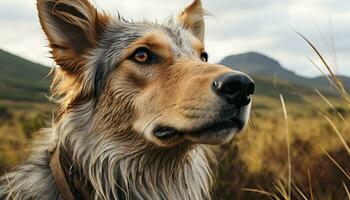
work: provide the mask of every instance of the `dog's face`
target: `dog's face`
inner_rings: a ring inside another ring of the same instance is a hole
[[[148,22],[130,23],[119,18],[115,19],[108,16],[97,13],[94,7],[86,0],[67,1],[63,0],[38,0],[38,7],[40,19],[44,30],[48,36],[54,59],[60,65],[64,75],[64,80],[68,85],[64,91],[67,97],[65,104],[67,109],[88,99],[92,98],[111,124],[120,122],[122,116],[127,116],[133,133],[156,145],[166,147],[174,146],[184,142],[189,143],[221,144],[229,141],[235,134],[243,129],[249,117],[251,97],[254,91],[254,83],[248,76],[221,65],[209,64],[204,44],[204,13],[200,1],[196,0],[175,19],[163,24],[157,24]]]

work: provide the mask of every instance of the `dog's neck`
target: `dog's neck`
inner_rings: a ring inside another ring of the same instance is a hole
[[[210,191],[212,184],[212,173],[210,164],[214,157],[211,150],[205,145],[182,144],[172,148],[161,148],[144,141],[135,133],[131,132],[131,126],[125,126],[126,122],[121,122],[122,125],[113,127],[101,127],[102,122],[97,123],[91,116],[95,115],[96,119],[103,118],[95,114],[91,104],[86,104],[79,107],[75,108],[75,112],[71,113],[55,124],[54,131],[58,138],[58,147],[63,149],[68,147],[67,155],[72,162],[78,175],[75,179],[83,180],[83,182],[76,182],[77,186],[81,187],[81,184],[87,182],[88,184],[84,189],[90,193],[92,199],[187,199],[195,200],[198,199],[210,199]]]
[[[84,169],[72,160],[71,153],[69,148],[60,148],[60,156],[59,160],[61,164],[68,183],[70,190],[76,199],[99,199],[103,198],[110,199],[174,199],[178,198],[183,199],[209,199],[209,192],[211,184],[210,176],[211,174],[207,158],[209,149],[198,147],[195,149],[189,149],[188,156],[181,155],[183,151],[179,149],[155,150],[129,158],[119,160],[117,165],[110,169],[107,168],[111,163],[105,163],[106,167],[99,169],[101,177],[96,180],[91,180]],[[113,173],[115,180],[103,180],[108,179],[109,173]]]
[[[53,175],[53,178],[60,192],[63,199],[68,200],[83,199],[88,200],[92,199],[90,195],[93,190],[91,185],[85,178],[82,174],[82,172],[74,163],[71,156],[72,154],[69,147],[67,148],[58,148],[51,154],[50,163],[50,168]]]

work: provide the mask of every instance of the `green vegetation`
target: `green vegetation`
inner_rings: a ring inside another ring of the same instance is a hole
[[[38,136],[38,130],[43,127],[47,126],[49,124],[50,120],[48,116],[52,109],[52,105],[45,103],[24,102],[12,101],[0,101],[0,168],[0,172],[2,175],[5,171],[10,169],[25,159],[28,155],[30,146],[33,139]]]
[[[11,119],[12,117],[12,115],[8,108],[3,106],[0,106],[0,125],[2,121],[3,122],[4,122]]]
[[[343,100],[331,91],[318,93],[306,85],[299,85],[292,81],[276,79],[270,76],[254,76],[257,87],[257,94],[254,98],[251,121],[245,132],[239,135],[229,144],[217,148],[219,159],[219,165],[217,172],[216,188],[214,192],[214,199],[226,200],[237,199],[250,200],[257,199],[261,200],[266,199],[286,200],[293,199],[345,200],[350,198],[346,193],[346,189],[350,189],[350,155],[347,145],[350,141],[350,114],[350,102],[346,94],[342,94]],[[49,80],[42,81],[49,69],[27,61],[0,50],[0,104],[0,174],[16,165],[27,157],[31,142],[38,136],[37,131],[42,127],[50,125],[52,105],[47,103],[43,94],[47,94]],[[280,99],[281,93],[286,101],[286,114],[283,110]],[[290,157],[291,170],[288,169],[289,161]],[[270,60],[270,64],[279,64]],[[288,155],[288,146],[291,151]],[[291,195],[287,194],[290,188]],[[287,132],[289,137],[287,145]],[[284,118],[287,113],[288,119]]]
[[[276,186],[281,180],[285,185],[288,170],[285,125],[281,103],[278,98],[262,96],[255,96],[252,118],[247,130],[234,139],[230,144],[218,148],[220,157],[216,183],[215,198],[224,200],[235,199],[269,199],[269,196],[248,190],[250,189],[263,190],[272,193],[278,193]],[[314,96],[304,97],[302,101],[286,101],[289,118],[288,120],[290,132],[291,155],[293,184],[305,194],[310,195],[309,180],[308,173],[312,184],[312,191],[315,198],[320,200],[341,199],[346,199],[343,182],[349,186],[350,181],[332,161],[327,155],[328,152],[345,170],[349,170],[350,158],[331,125],[324,117],[324,114],[334,121],[348,143],[350,141],[350,127],[347,122],[350,118],[346,107],[342,106],[342,102],[338,99],[331,99],[337,110],[331,109],[321,99]],[[1,107],[7,107],[9,112],[13,116],[0,125],[0,168],[2,172],[9,169],[17,164],[27,156],[31,141],[38,136],[37,131],[41,127],[50,125],[50,112],[53,106],[40,103],[19,103],[0,102]],[[293,193],[293,199],[302,199],[294,188]],[[339,117],[337,111],[343,112],[344,120]]]
[[[319,90],[315,90],[318,98],[308,94],[302,94],[303,103],[286,102],[281,94],[279,107],[278,99],[257,101],[261,106],[255,107],[251,125],[246,135],[236,138],[236,142],[220,149],[224,154],[220,160],[222,164],[218,171],[219,175],[216,199],[263,199],[286,200],[296,199],[309,200],[319,199],[323,200],[340,199],[350,199],[349,187],[350,183],[350,149],[349,145],[350,139],[349,113],[350,109],[350,95],[347,91],[348,78],[343,79],[333,73],[332,68],[311,41],[304,36],[298,33],[314,51],[322,63],[322,66],[317,66],[314,61],[310,61],[324,74],[331,74],[326,78],[341,98],[332,99],[322,94]],[[227,155],[234,155],[231,159]]]
[[[46,101],[46,97],[44,96],[48,94],[48,89],[51,81],[50,78],[44,78],[48,75],[50,68],[34,63],[4,51],[0,50],[0,99],[5,99],[27,101]]]
[[[331,86],[329,80],[324,76],[317,77],[313,78],[306,78],[286,69],[277,61],[271,58],[261,54],[253,52],[249,52],[241,54],[228,56],[224,58],[221,62],[222,65],[228,66],[236,70],[244,72],[250,75],[255,78],[263,77],[268,78],[271,80],[280,80],[296,85],[303,87],[310,88],[314,89],[315,88],[325,92],[335,93],[335,88]],[[350,78],[345,76],[339,76],[343,82],[345,88],[350,89]]]

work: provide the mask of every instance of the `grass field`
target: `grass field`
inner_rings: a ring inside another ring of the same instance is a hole
[[[236,137],[231,143],[218,148],[219,164],[217,175],[217,183],[215,192],[215,199],[286,199],[316,199],[327,200],[334,199],[338,200],[349,199],[346,193],[345,187],[350,188],[349,170],[350,162],[349,152],[327,118],[335,125],[346,142],[350,143],[350,135],[349,112],[340,99],[330,99],[331,103],[336,108],[332,108],[315,93],[315,95],[303,96],[301,101],[286,101],[289,135],[291,171],[291,181],[288,180],[288,160],[286,122],[280,99],[261,96],[255,97],[251,121],[245,132]],[[30,142],[36,137],[32,133],[37,131],[49,121],[53,106],[46,104],[1,101],[0,106],[2,110],[0,120],[0,168],[2,172],[11,168],[27,156]],[[287,195],[289,182],[291,186],[291,198]]]
[[[35,133],[39,131],[40,128],[45,126],[49,120],[50,113],[53,106],[49,104],[41,103],[24,102],[8,101],[0,101],[0,169],[2,173],[11,168],[27,157],[32,139],[35,138]]]
[[[331,82],[341,95],[337,97],[308,89],[297,87],[284,82],[275,81],[273,85],[269,79],[256,79],[258,93],[254,98],[251,119],[247,128],[230,143],[219,147],[212,147],[217,150],[218,162],[216,185],[213,194],[215,199],[229,200],[233,199],[238,200],[268,199],[283,200],[349,200],[350,196],[350,106],[350,98],[339,79],[334,74],[323,58],[308,40],[304,38],[319,56],[325,68],[331,76]],[[28,156],[30,144],[35,138],[40,128],[49,125],[54,104],[12,101],[0,101],[0,172],[3,173],[10,169]]]
[[[288,130],[290,149],[291,181],[288,180],[289,165],[288,161],[287,128],[281,103],[278,99],[256,98],[251,124],[246,131],[237,138],[229,145],[224,146],[220,150],[224,152],[224,156],[220,156],[220,163],[217,194],[218,199],[325,199],[348,199],[344,185],[350,187],[349,171],[350,157],[342,141],[328,120],[332,121],[340,132],[347,143],[350,141],[350,134],[349,113],[339,100],[332,101],[336,109],[332,109],[315,96],[301,103],[286,102],[288,117]],[[291,196],[288,195],[288,183],[291,183]],[[337,167],[337,163],[341,168]],[[332,159],[338,163],[333,162]]]

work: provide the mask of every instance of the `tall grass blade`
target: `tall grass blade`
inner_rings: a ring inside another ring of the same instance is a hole
[[[315,89],[315,91],[322,99],[326,104],[336,112],[340,119],[342,119],[344,122],[345,120],[342,114],[338,112],[334,105],[317,89]]]
[[[349,190],[344,182],[343,181],[343,185],[349,199],[350,200],[350,194]]]
[[[274,194],[270,193],[263,190],[256,189],[250,188],[246,188],[242,190],[244,191],[251,192],[260,194],[268,196],[270,198],[272,198],[276,200],[281,200]]]
[[[293,182],[293,185],[294,187],[303,199],[304,200],[308,200],[308,199],[303,193],[300,189],[301,188],[297,187]]]
[[[310,170],[308,170],[308,178],[309,186],[310,196],[310,200],[314,200],[314,196],[313,191],[311,177]]]
[[[290,199],[291,195],[291,184],[292,180],[291,169],[291,160],[290,143],[290,138],[288,124],[288,116],[286,106],[283,95],[281,94],[280,93],[280,98],[282,105],[284,116],[285,121],[286,135],[287,150],[288,158],[288,196]]]
[[[296,31],[297,34],[305,40],[314,51],[320,59],[322,63],[325,67],[329,73],[332,79],[332,81],[336,87],[336,88],[340,94],[344,99],[347,103],[348,108],[350,109],[350,97],[347,92],[340,78],[337,77],[334,73],[332,69],[328,64],[322,55],[318,50],[313,43],[302,34]]]
[[[322,150],[327,156],[338,168],[347,178],[349,181],[350,179],[350,174],[346,172],[334,158],[327,152],[321,147]]]
[[[350,149],[344,138],[338,129],[335,125],[330,118],[324,115],[324,117],[329,123],[332,127],[333,129],[336,133],[340,139],[348,154],[350,155]]]
[[[282,183],[283,182],[278,182],[276,186],[275,184],[275,188],[278,192],[284,199],[285,200],[291,200],[291,197],[289,193],[290,192],[288,187],[288,192],[286,191]]]

